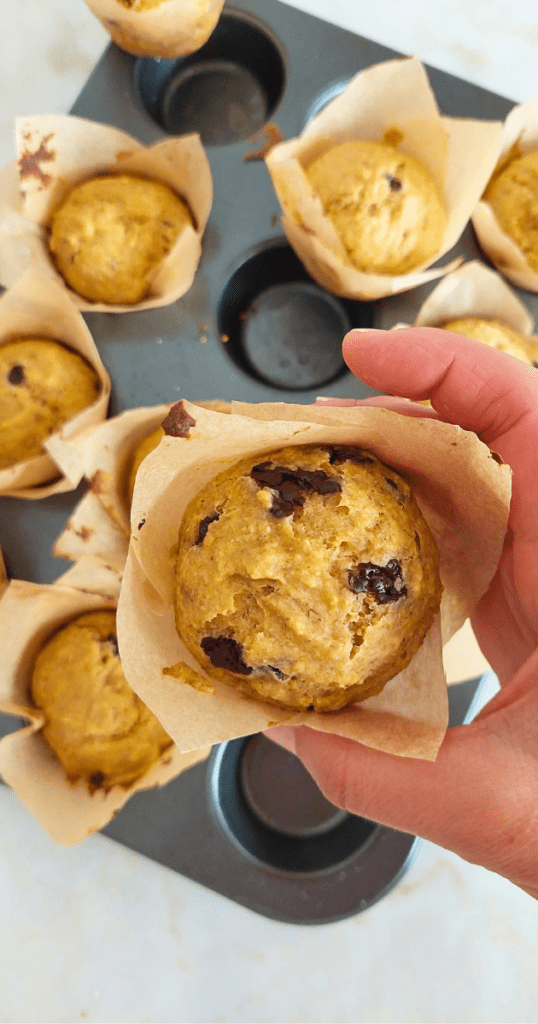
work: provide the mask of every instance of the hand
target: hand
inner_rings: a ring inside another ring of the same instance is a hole
[[[435,763],[396,757],[332,734],[328,735],[305,727],[277,727],[267,732],[271,738],[297,753],[328,798],[339,807],[398,829],[420,835],[506,877],[538,899],[538,372],[512,357],[474,341],[433,328],[379,332],[351,332],[344,340],[344,356],[349,368],[369,386],[410,400],[431,399],[432,410],[388,398],[372,399],[410,415],[433,415],[474,432],[513,469],[513,490],[509,527],[498,571],[471,619],[481,649],[498,675],[502,689],[470,725],[448,730]]]

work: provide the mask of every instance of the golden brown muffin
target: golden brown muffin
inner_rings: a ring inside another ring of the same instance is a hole
[[[219,475],[190,502],[180,528],[176,575],[176,626],[188,649],[209,674],[255,697],[284,708],[332,711],[381,691],[385,683],[407,665],[420,646],[440,605],[441,590],[437,547],[407,483],[370,453],[357,448],[327,446],[287,447],[262,456],[251,456]]]
[[[70,780],[84,779],[93,787],[127,786],[146,773],[172,741],[153,714],[132,690],[125,678],[118,653],[115,611],[103,610],[80,615],[56,632],[37,656],[33,671],[31,687],[33,700],[46,716],[43,734],[48,744],[62,763]]]
[[[535,365],[538,358],[538,345],[536,340],[495,319],[468,317],[451,320],[441,325],[443,329],[477,340],[499,350],[507,353],[531,365]]]
[[[15,339],[0,347],[0,470],[42,453],[42,442],[66,422],[94,402],[102,387],[98,374],[80,355],[56,341],[38,338]]]
[[[145,11],[153,9],[161,5],[165,0],[118,0],[122,5],[137,11]]]
[[[446,225],[446,212],[436,184],[423,166],[414,158],[385,143],[351,141],[332,147],[306,167],[305,172],[327,215],[333,223],[351,263],[363,272],[383,274],[404,274],[431,259],[440,248]]]
[[[188,207],[165,183],[128,175],[104,175],[75,186],[51,217],[49,247],[60,273],[75,292],[92,301],[113,304],[132,304],[140,301],[146,296],[161,263],[185,228],[193,223]]]
[[[538,272],[538,152],[532,152],[512,160],[492,179],[485,191],[483,199],[490,204],[501,228],[519,247],[525,255],[528,263],[534,270]]]

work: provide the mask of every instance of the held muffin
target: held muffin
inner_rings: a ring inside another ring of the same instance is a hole
[[[534,337],[530,337],[498,320],[474,317],[465,317],[447,321],[441,325],[443,329],[474,339],[513,356],[530,365],[538,366],[538,343]]]
[[[97,373],[82,356],[57,341],[41,338],[18,338],[0,346],[0,468],[4,469],[41,453],[43,441],[79,412],[93,403],[102,390],[102,384]]]
[[[382,691],[384,684],[408,665],[421,644],[440,606],[441,592],[437,546],[406,482],[369,452],[357,447],[320,446],[285,447],[262,456],[250,456],[213,479],[190,503],[180,526],[175,588],[176,627],[184,643],[209,675],[280,708],[333,711]]]
[[[50,223],[49,249],[62,276],[74,291],[90,301],[125,305],[137,303],[146,296],[163,260],[185,228],[193,223],[189,209],[167,184],[131,175],[104,175],[76,185],[53,214]]]
[[[529,265],[534,271],[538,271],[538,151],[534,151],[509,161],[492,179],[485,191],[483,198],[485,202],[489,203],[501,228],[519,247],[523,252]]]
[[[43,736],[64,767],[70,781],[85,779],[91,788],[109,788],[115,785],[127,787],[147,772],[172,741],[153,714],[132,690],[125,678],[118,653],[116,634],[116,614],[111,610],[87,612],[77,617],[57,631],[37,656],[32,675],[31,689],[34,702],[46,715]]]
[[[444,205],[434,180],[419,161],[385,142],[349,141],[329,149],[306,167],[305,172],[328,217],[332,221],[351,263],[361,271],[380,274],[404,274],[432,258],[441,246],[447,219]]]

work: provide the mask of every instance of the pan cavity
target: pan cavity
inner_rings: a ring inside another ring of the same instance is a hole
[[[195,53],[185,58],[174,60],[144,58],[137,61],[135,67],[135,81],[141,100],[151,117],[169,134],[180,135],[197,132],[205,146],[223,146],[246,140],[261,129],[271,116],[281,99],[285,85],[284,61],[276,42],[267,29],[247,15],[231,12],[222,15],[214,31],[205,45]]]

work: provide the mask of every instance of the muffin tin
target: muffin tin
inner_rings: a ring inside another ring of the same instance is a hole
[[[72,114],[115,125],[148,144],[172,133],[199,131],[206,146],[214,181],[215,196],[199,269],[190,292],[171,306],[120,316],[93,312],[84,315],[112,379],[111,416],[127,408],[187,398],[311,403],[317,395],[360,398],[373,393],[347,371],[340,352],[342,334],[351,327],[389,327],[401,320],[412,322],[432,284],[372,304],[342,300],[324,291],[311,280],[281,233],[279,205],[263,162],[254,156],[277,131],[291,138],[363,68],[398,55],[393,51],[272,0],[237,0],[225,10],[209,42],[198,52],[181,60],[136,59],[110,45],[72,108]],[[415,857],[417,839],[339,811],[326,802],[298,761],[260,736],[231,741],[215,748],[208,762],[192,768],[160,790],[135,795],[104,831],[108,836],[269,917],[297,923],[321,923],[360,912],[392,888]],[[51,546],[86,486],[36,503],[3,498],[0,537],[10,577],[51,583],[65,566],[50,555]],[[443,114],[504,120],[512,102],[439,71],[428,69],[432,86]],[[451,688],[451,725],[463,722],[479,680]],[[481,259],[470,225],[444,263],[455,255]],[[20,723],[0,715],[0,736]],[[532,314],[538,307],[538,297],[524,295]]]

